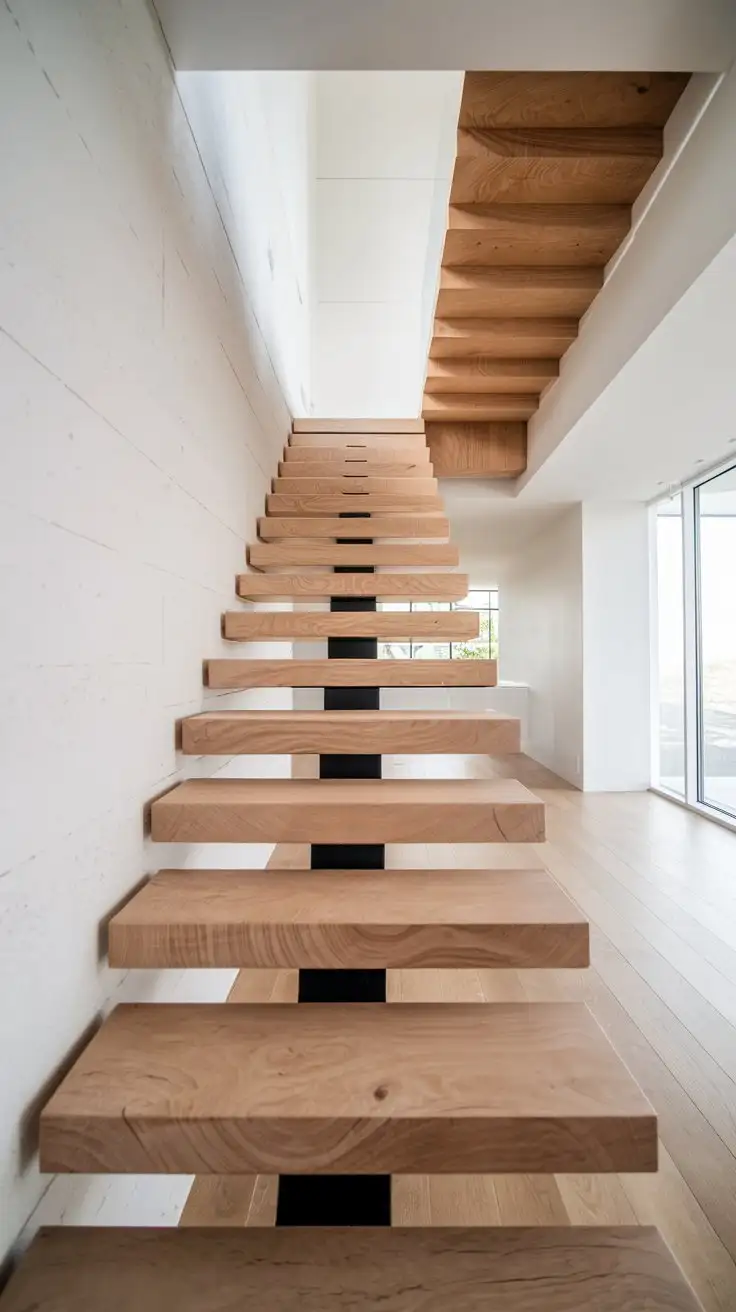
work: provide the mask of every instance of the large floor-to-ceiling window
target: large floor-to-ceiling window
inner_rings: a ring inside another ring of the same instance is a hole
[[[654,505],[656,628],[655,684],[654,785],[697,806],[736,820],[736,465],[685,486],[678,494]]]

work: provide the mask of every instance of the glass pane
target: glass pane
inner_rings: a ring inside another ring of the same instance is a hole
[[[659,764],[657,782],[663,787],[685,797],[685,732],[683,545],[682,495],[678,495],[657,505],[656,516],[657,586],[658,606],[658,726]]]
[[[697,490],[696,508],[699,550],[698,592],[700,627],[700,704],[699,708],[700,740],[699,799],[736,816],[736,594],[734,586],[736,575],[736,467],[708,481]]]

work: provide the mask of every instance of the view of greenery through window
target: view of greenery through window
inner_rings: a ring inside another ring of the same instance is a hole
[[[480,617],[480,635],[476,638],[458,642],[409,641],[403,642],[392,641],[379,644],[379,656],[392,658],[435,659],[485,659],[498,657],[498,593],[497,589],[471,591],[464,600],[457,602],[407,602],[385,603],[380,609],[391,611],[439,611],[458,610],[478,612]]]

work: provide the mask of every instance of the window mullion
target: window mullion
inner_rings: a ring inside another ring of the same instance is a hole
[[[689,487],[682,490],[683,529],[684,673],[685,707],[685,797],[689,804],[698,801],[699,741],[699,723],[698,700],[699,693],[698,652],[697,563],[695,508],[695,488]]]

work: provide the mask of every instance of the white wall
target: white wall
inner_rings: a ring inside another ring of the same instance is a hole
[[[385,72],[337,72],[316,74],[315,286],[313,380],[313,414],[328,416],[414,417],[419,413],[426,365],[427,343],[446,222],[447,201],[455,153],[455,137],[463,75],[459,73]]]
[[[629,791],[647,789],[651,781],[649,538],[648,508],[642,503],[587,502],[582,505],[583,556],[584,750],[583,784],[586,791]]]
[[[213,171],[212,188],[175,88],[159,30],[142,0],[17,0],[0,8],[0,117],[9,128],[0,139],[0,556],[3,617],[0,654],[1,724],[0,982],[3,1074],[0,1097],[1,1251],[5,1251],[36,1205],[33,1222],[149,1224],[174,1221],[188,1182],[164,1177],[40,1177],[35,1156],[36,1117],[58,1069],[102,1012],[121,999],[221,998],[229,972],[114,973],[105,966],[103,925],[110,912],[146,874],[161,865],[264,864],[270,848],[155,848],[144,838],[143,805],[186,773],[287,771],[286,759],[184,761],[174,750],[174,720],[204,705],[284,704],[289,693],[209,697],[201,689],[201,659],[225,653],[219,625],[288,425],[287,403],[307,386],[303,350],[289,348],[279,316],[298,303],[305,264],[298,224],[309,160],[301,160],[309,88],[298,78],[284,100],[263,83],[240,119],[233,113],[234,83],[211,113],[227,112],[232,157],[240,150],[251,171],[229,213],[242,216],[250,194],[259,196],[261,232],[272,231],[275,277],[270,285],[263,239],[255,251],[240,236],[228,241],[215,200],[229,180],[204,139],[201,154]],[[202,119],[208,89],[189,85],[188,100]]]
[[[650,786],[650,686],[648,514],[644,503],[584,502],[569,509],[530,542],[522,546],[503,574],[500,589],[500,677],[528,684],[528,729],[522,747],[534,758],[585,791],[630,791]]]
[[[292,414],[305,416],[309,409],[311,373],[311,263],[313,236],[311,220],[314,164],[314,76],[309,73],[205,73],[191,72],[178,74],[177,85],[211,184],[216,205],[227,230],[242,281],[237,298],[240,313],[253,316],[259,330],[254,341],[253,366],[258,377],[275,374]]]
[[[521,746],[529,755],[577,786],[583,785],[583,596],[582,513],[579,505],[564,511],[551,526],[522,546],[501,577],[499,592],[500,654],[500,678],[529,685],[528,729]]]

